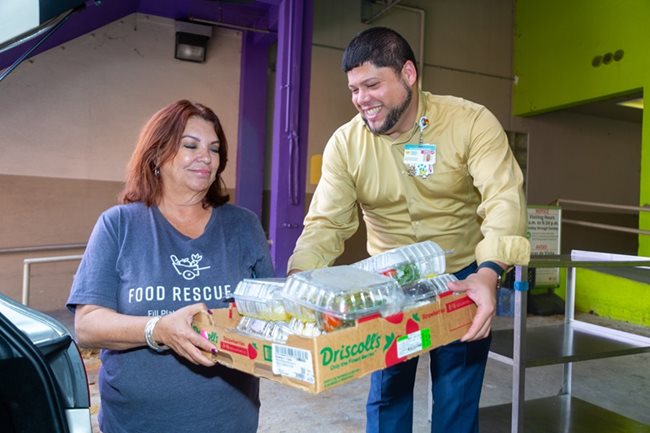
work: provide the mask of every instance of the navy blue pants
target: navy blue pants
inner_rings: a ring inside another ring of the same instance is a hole
[[[432,433],[478,433],[478,411],[480,396],[491,338],[467,343],[457,341],[430,351],[430,363],[433,397]],[[413,391],[417,367],[418,357],[376,372],[371,375],[371,384],[366,408],[367,422],[366,433],[411,433],[413,424]],[[463,279],[477,269],[474,263],[455,274],[459,279]]]

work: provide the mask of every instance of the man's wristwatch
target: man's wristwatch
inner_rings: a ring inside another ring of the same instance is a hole
[[[487,268],[491,269],[493,271],[497,274],[497,278],[496,289],[497,290],[501,287],[503,278],[505,271],[499,264],[493,261],[485,261],[478,265],[478,269]]]

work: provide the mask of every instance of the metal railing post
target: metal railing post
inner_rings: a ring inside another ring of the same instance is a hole
[[[27,307],[29,302],[29,298],[30,280],[29,282],[30,274],[30,264],[25,260],[23,264],[23,269],[22,292],[22,303]]]
[[[33,263],[46,263],[66,261],[75,260],[79,260],[84,256],[80,255],[72,255],[68,256],[58,256],[38,258],[30,258],[24,259],[23,264],[23,275],[22,298],[22,303],[27,306],[29,305],[30,285],[30,265]]]

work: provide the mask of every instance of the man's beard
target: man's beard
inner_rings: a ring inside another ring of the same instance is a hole
[[[409,106],[412,100],[412,94],[411,90],[402,79],[402,83],[406,92],[406,98],[403,103],[394,109],[390,110],[385,120],[382,125],[375,129],[372,128],[365,117],[362,118],[372,133],[377,134],[385,134],[391,130],[398,122],[403,114]]]

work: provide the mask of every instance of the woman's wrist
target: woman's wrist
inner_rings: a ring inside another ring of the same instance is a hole
[[[165,345],[161,345],[156,342],[153,334],[156,326],[158,322],[161,318],[161,316],[157,316],[152,318],[146,323],[144,331],[145,342],[146,342],[148,347],[157,352],[162,352],[169,349],[169,347]]]

